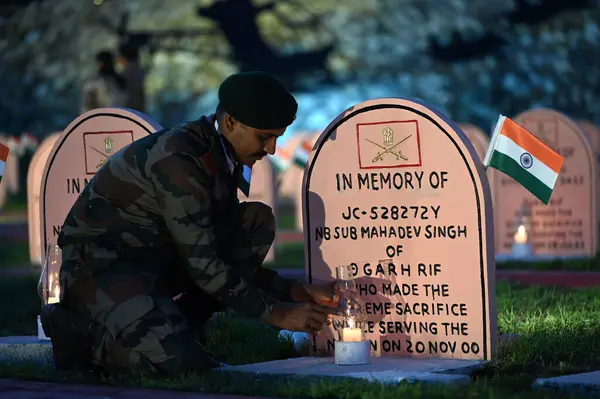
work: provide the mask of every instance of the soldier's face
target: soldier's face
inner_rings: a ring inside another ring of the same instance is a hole
[[[274,155],[276,148],[276,140],[283,135],[286,129],[266,130],[256,129],[238,122],[230,123],[227,119],[232,117],[227,115],[226,120],[226,124],[230,128],[230,132],[227,136],[227,138],[233,146],[240,161],[246,165],[251,166],[257,161],[263,158],[268,154]]]

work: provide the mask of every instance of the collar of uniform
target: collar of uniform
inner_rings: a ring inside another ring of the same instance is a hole
[[[229,154],[229,152],[225,144],[225,139],[221,132],[216,118],[215,117],[213,125],[219,137],[221,145],[227,161],[229,168],[229,169],[232,174],[235,168],[235,165]]]
[[[236,174],[236,168],[240,176],[233,176],[246,182],[246,184],[241,183],[241,180],[239,185],[244,186],[242,190],[248,197],[249,188],[251,180],[252,172],[252,168],[242,164],[242,163],[231,158],[231,154],[228,150],[231,146],[231,145],[220,131],[218,121],[215,115],[213,118],[213,124],[216,131],[220,139],[222,146],[230,171],[232,175]]]

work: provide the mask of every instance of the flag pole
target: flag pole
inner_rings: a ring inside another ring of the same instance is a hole
[[[483,162],[485,171],[487,171],[491,157],[495,148],[495,145],[497,140],[503,124],[506,117],[500,114],[496,124],[485,156]]]

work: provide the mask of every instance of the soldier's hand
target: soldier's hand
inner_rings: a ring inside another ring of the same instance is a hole
[[[321,330],[328,322],[330,318],[329,315],[336,314],[340,314],[338,309],[312,303],[301,303],[297,304],[277,303],[274,307],[268,322],[280,328],[296,332],[316,332]]]

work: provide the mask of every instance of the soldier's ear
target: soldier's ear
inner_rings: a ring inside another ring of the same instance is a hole
[[[236,126],[239,122],[229,114],[227,113],[225,113],[224,121],[227,129],[227,131],[231,131],[235,129]]]

